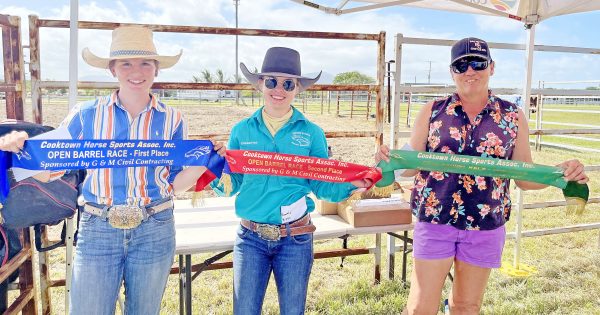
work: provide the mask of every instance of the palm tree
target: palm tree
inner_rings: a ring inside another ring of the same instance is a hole
[[[193,75],[192,78],[192,82],[197,83],[226,83],[230,82],[230,79],[221,68],[216,70],[214,75],[207,69],[205,69],[201,71],[201,75],[199,76]]]
[[[229,80],[226,76],[222,69],[217,69],[216,74],[216,83],[225,83],[229,82]]]
[[[211,72],[207,69],[203,69],[201,73],[203,80],[203,82],[208,83],[213,83],[213,78]]]

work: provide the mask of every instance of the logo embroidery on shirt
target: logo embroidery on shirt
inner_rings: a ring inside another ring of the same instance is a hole
[[[240,142],[241,145],[249,145],[258,144],[258,142],[256,141],[247,141],[245,142]]]
[[[308,133],[300,132],[293,132],[291,138],[292,136],[292,140],[291,144],[302,147],[306,147],[310,146],[310,136]]]

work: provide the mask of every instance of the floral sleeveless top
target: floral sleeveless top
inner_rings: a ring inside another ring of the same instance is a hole
[[[508,179],[431,171],[420,171],[415,177],[415,183],[411,198],[413,213],[422,222],[451,225],[458,229],[481,230],[491,230],[502,226],[509,218],[511,207]],[[429,132],[426,150],[430,152],[510,159],[513,151],[518,130],[518,107],[514,104],[496,97],[490,92],[487,104],[471,123],[467,115],[463,110],[458,94],[434,102],[429,123]]]

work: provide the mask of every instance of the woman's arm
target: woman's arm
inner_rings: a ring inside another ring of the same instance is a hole
[[[528,121],[523,111],[519,109],[518,127],[518,131],[514,150],[511,159],[514,160],[531,163],[533,162],[529,143],[529,134]],[[582,163],[575,159],[559,163],[557,166],[562,168],[565,180],[570,181],[576,181],[580,183],[587,183],[588,178],[584,171],[584,167]],[[516,185],[523,190],[534,190],[546,188],[547,185],[525,181],[515,180]]]
[[[524,114],[522,110],[519,110],[518,119],[518,131],[515,144],[512,155],[511,159],[513,160],[531,163],[533,162],[530,148],[529,143],[529,134],[528,121]],[[515,180],[516,185],[520,188],[524,190],[533,190],[542,189],[548,186],[548,185],[541,184],[527,181]]]
[[[23,149],[25,142],[29,137],[25,131],[13,131],[1,137],[0,138],[0,150],[8,152],[19,153]],[[50,179],[50,171],[43,171],[33,176],[37,180],[43,182],[48,182]]]
[[[244,179],[244,175],[240,173],[230,173],[229,175],[231,183],[231,187],[226,187],[222,184],[220,184],[220,180],[216,179],[210,183],[210,186],[214,192],[218,195],[227,197],[232,196],[238,193]],[[239,133],[240,134],[240,125],[235,125],[232,129],[230,134],[229,141],[227,147],[231,150],[240,150],[240,144],[238,138]],[[232,191],[226,191],[230,189]]]
[[[429,133],[429,121],[432,113],[433,101],[426,104],[419,112],[413,126],[410,139],[408,143],[414,151],[425,151]],[[386,145],[381,145],[375,156],[376,163],[382,160],[389,161],[390,148]],[[406,177],[411,177],[417,174],[418,170],[406,170],[399,176]]]
[[[196,183],[201,176],[207,169],[205,166],[189,166],[184,169],[177,174],[172,184],[173,188],[174,194],[178,194],[186,191]]]
[[[196,184],[197,181],[207,169],[205,166],[191,166],[184,169],[177,174],[173,182],[173,189],[175,194],[181,193],[187,191],[191,187]],[[226,151],[226,147],[220,142],[211,141],[213,142],[213,150],[216,151],[219,155],[224,156]]]

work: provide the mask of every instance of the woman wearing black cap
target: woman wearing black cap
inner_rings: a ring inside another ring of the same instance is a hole
[[[478,314],[491,268],[500,268],[505,236],[504,225],[510,214],[511,204],[508,179],[431,171],[404,170],[401,176],[415,176],[415,187],[412,192],[411,205],[419,222],[415,225],[413,251],[414,261],[410,292],[405,313],[412,314],[437,314],[445,278],[454,264],[454,280],[449,302],[451,314]],[[516,105],[496,97],[489,89],[489,79],[494,73],[494,66],[487,43],[478,38],[465,38],[452,45],[450,72],[456,85],[456,92],[447,98],[428,103],[418,114],[409,144],[416,151],[422,151],[487,157],[532,162],[527,117]],[[588,180],[579,161],[571,160],[560,164],[566,180],[584,183]],[[515,181],[521,189],[540,189],[547,186],[525,181]],[[389,160],[389,148],[383,145],[375,158]]]

